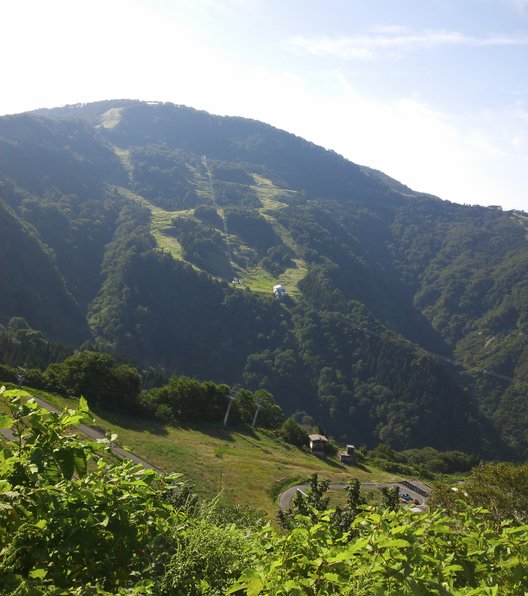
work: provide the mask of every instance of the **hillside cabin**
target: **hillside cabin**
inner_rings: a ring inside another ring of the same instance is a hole
[[[344,451],[340,451],[338,454],[339,460],[343,463],[347,464],[351,464],[354,462],[355,454],[355,446],[353,445],[347,444]]]
[[[328,439],[324,436],[319,434],[310,434],[309,437],[309,442],[310,452],[315,455],[321,457],[326,454],[326,448],[328,443]]]
[[[273,293],[277,299],[283,299],[286,295],[286,291],[284,287],[282,285],[278,284],[274,286],[273,287]]]

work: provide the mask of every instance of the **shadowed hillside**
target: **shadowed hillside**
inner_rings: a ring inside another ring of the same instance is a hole
[[[306,410],[334,434],[357,444],[385,442],[399,448],[428,445],[488,453],[514,449],[519,456],[527,451],[526,422],[528,287],[527,219],[524,214],[457,205],[412,190],[386,176],[263,123],[239,118],[218,117],[186,107],[128,101],[108,101],[0,118],[0,184],[1,216],[0,259],[4,259],[7,287],[0,305],[0,323],[18,315],[47,336],[75,347],[89,338],[90,345],[117,353],[136,362],[227,383],[271,390],[286,413]],[[276,283],[286,287],[286,300],[277,300],[271,292]]]

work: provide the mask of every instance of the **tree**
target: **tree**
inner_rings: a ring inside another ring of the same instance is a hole
[[[164,387],[151,389],[142,395],[142,403],[146,408],[159,417],[180,423],[202,423],[206,422],[219,423],[223,417],[229,393],[229,387],[224,384],[216,384],[211,381],[201,381],[185,376],[173,376]]]
[[[280,430],[280,434],[285,441],[291,444],[300,448],[308,444],[308,435],[304,428],[295,422],[294,418],[288,418],[282,425]]]
[[[258,405],[260,409],[257,420],[257,425],[261,427],[273,429],[279,427],[283,420],[283,415],[280,407],[276,402],[272,394],[268,391],[259,388],[254,394],[253,398],[255,409]]]
[[[528,523],[528,464],[516,464],[506,462],[488,463],[474,468],[462,484],[451,487],[444,485],[438,485],[434,490],[430,505],[443,507],[451,511],[465,507],[469,504],[474,507],[482,507],[489,511],[497,521],[512,519],[524,523]]]
[[[286,511],[279,510],[278,515],[279,523],[285,528],[293,528],[297,523],[297,516],[308,517],[315,521],[318,513],[327,510],[329,505],[329,498],[327,494],[329,483],[328,479],[319,481],[317,473],[313,473],[307,480],[308,487],[305,493],[298,491],[295,495],[288,510]]]
[[[67,395],[84,396],[92,406],[113,409],[118,408],[124,410],[132,411],[137,410],[140,390],[140,376],[136,369],[130,365],[117,363],[109,354],[87,351],[70,356],[61,363],[53,364],[46,369],[45,374],[48,384],[51,388]]]
[[[393,511],[399,508],[400,503],[399,486],[391,487],[384,487],[386,486],[380,488],[383,496],[383,506],[392,511]]]

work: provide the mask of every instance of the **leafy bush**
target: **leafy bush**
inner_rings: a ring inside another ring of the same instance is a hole
[[[165,420],[179,423],[214,422],[219,423],[223,418],[228,403],[229,387],[225,385],[216,384],[210,381],[201,381],[184,376],[177,377],[173,376],[164,387],[155,388],[143,393],[141,397],[141,403],[147,409]]]
[[[110,409],[120,408],[125,411],[133,411],[138,409],[141,378],[136,369],[130,365],[116,362],[112,356],[101,352],[85,351],[69,357],[61,363],[52,364],[45,370],[45,377],[48,388],[70,396],[84,396],[92,406],[98,406]]]
[[[287,442],[295,446],[300,447],[307,446],[309,441],[307,433],[303,427],[296,423],[293,418],[288,418],[281,427],[280,432],[281,437]]]
[[[505,462],[489,463],[474,468],[471,473],[463,482],[452,487],[445,484],[437,485],[432,497],[432,505],[443,507],[451,511],[465,508],[469,505],[476,508],[481,507],[489,511],[497,522],[511,519],[528,524],[528,464],[516,464]]]
[[[153,471],[139,468],[127,460],[117,464],[107,464],[107,444],[83,441],[69,432],[70,426],[91,421],[85,401],[81,400],[79,411],[67,410],[59,414],[39,409],[34,401],[22,403],[19,397],[10,401],[12,416],[0,416],[1,428],[10,427],[17,440],[0,449],[0,542],[3,546],[0,552],[0,584],[6,592],[35,593],[43,588],[50,590],[80,588],[95,583],[110,591],[135,583],[134,574],[144,567],[143,554],[147,545],[158,535],[164,532],[172,508],[167,497],[174,477],[163,478]]]
[[[299,516],[297,527],[284,535],[272,534],[264,528],[254,539],[258,544],[258,556],[243,572],[240,579],[226,594],[233,594],[240,590],[253,594],[340,594],[365,596],[375,594],[395,594],[409,596],[417,594],[523,594],[528,588],[528,526],[506,522],[498,527],[486,512],[480,509],[466,509],[451,516],[440,510],[422,516],[403,509],[379,511],[366,506],[351,522],[348,532],[334,526],[329,512],[314,512],[315,522],[311,517]]]
[[[250,561],[253,548],[251,541],[247,539],[247,531],[233,523],[223,521],[221,513],[216,508],[216,503],[208,503],[200,507],[198,512],[193,515],[191,523],[172,529],[165,548],[171,553],[166,560],[161,576],[155,581],[155,592],[194,595],[205,594],[223,594]]]

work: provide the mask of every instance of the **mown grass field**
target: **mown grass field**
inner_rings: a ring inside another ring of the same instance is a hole
[[[120,443],[164,471],[181,472],[194,486],[198,494],[204,497],[213,497],[219,495],[221,500],[229,503],[248,504],[274,518],[278,494],[289,485],[302,481],[316,471],[321,479],[326,478],[336,482],[345,482],[352,477],[368,482],[394,480],[394,475],[374,469],[344,466],[334,459],[321,460],[293,446],[286,444],[269,432],[244,428],[224,428],[220,426],[174,427],[152,420],[140,419],[122,414],[101,412],[94,415],[95,426],[118,433]],[[59,407],[75,407],[75,401],[26,388],[29,392],[39,396]]]

